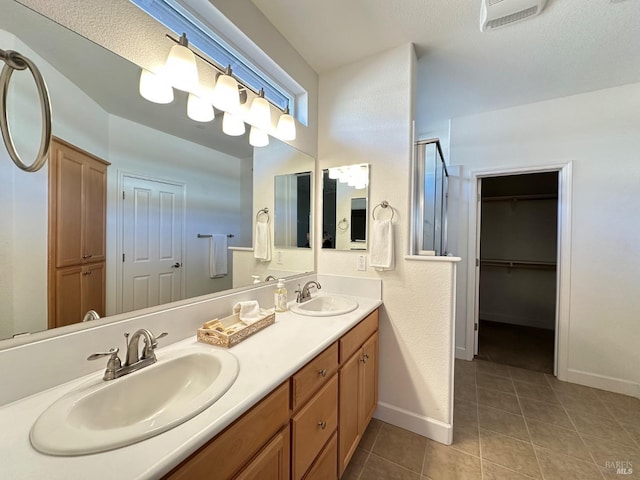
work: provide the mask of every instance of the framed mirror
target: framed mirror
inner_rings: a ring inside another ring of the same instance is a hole
[[[104,291],[106,316],[165,303],[146,303],[137,296],[127,306],[124,265],[134,256],[125,239],[125,219],[129,218],[126,203],[137,192],[144,192],[149,181],[165,193],[167,185],[179,192],[174,196],[182,201],[177,210],[183,219],[177,231],[181,244],[174,249],[169,267],[178,274],[181,284],[176,297],[169,297],[164,301],[176,301],[252,284],[251,274],[257,269],[262,280],[273,271],[280,277],[314,270],[313,253],[308,257],[289,256],[260,264],[258,270],[252,254],[254,218],[257,210],[265,206],[274,207],[273,185],[275,176],[283,174],[281,161],[295,162],[298,171],[312,172],[315,162],[313,158],[274,138],[267,147],[254,148],[249,145],[248,134],[237,137],[226,136],[221,130],[222,114],[210,123],[195,122],[186,116],[186,93],[176,90],[174,103],[163,105],[150,103],[138,95],[140,67],[14,1],[3,1],[0,19],[0,48],[15,50],[32,59],[42,72],[50,92],[53,115],[53,133],[57,138],[109,163],[106,172]],[[0,259],[6,269],[0,284],[0,341],[21,333],[33,333],[47,328],[51,279],[48,271],[50,204],[49,193],[49,163],[37,173],[20,172],[10,161],[4,147],[0,145],[0,205]],[[31,158],[32,143],[39,140],[39,109],[33,81],[28,74],[17,72],[12,77],[9,95],[9,117],[19,153]],[[225,236],[227,243],[227,273],[214,275],[211,269],[209,235]],[[249,251],[236,256],[234,249]]]
[[[274,247],[279,248],[311,248],[311,236],[312,215],[312,171],[303,172],[280,175],[275,175],[274,190]]]
[[[356,164],[332,168],[323,170],[323,223],[322,248],[329,249],[362,251],[367,249],[367,241],[369,206],[368,196],[369,164]]]

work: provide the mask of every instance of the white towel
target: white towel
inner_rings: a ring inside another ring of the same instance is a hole
[[[227,259],[227,253],[228,249],[227,244],[227,235],[223,234],[214,234],[209,239],[209,272],[210,278],[220,278],[228,274]]]
[[[266,262],[271,260],[271,252],[269,223],[265,222],[261,222],[257,221],[255,229],[254,250],[254,257],[261,261]]]
[[[384,220],[374,220],[371,229],[370,254],[370,265],[377,270],[390,270],[394,268],[394,253],[393,230],[393,226],[390,219]]]
[[[265,316],[265,313],[261,310],[257,301],[243,301],[235,304],[233,308],[233,313],[238,314],[241,321],[247,325],[250,325],[261,319]]]

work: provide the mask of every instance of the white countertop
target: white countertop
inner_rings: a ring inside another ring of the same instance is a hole
[[[364,297],[354,297],[360,305],[354,312],[335,317],[307,317],[288,312],[276,314],[276,323],[228,350],[238,358],[239,374],[236,381],[226,393],[210,407],[190,420],[166,432],[133,445],[102,453],[72,457],[60,457],[44,455],[34,450],[29,441],[29,430],[40,414],[57,399],[89,379],[102,376],[103,370],[33,395],[0,408],[0,478],[16,480],[31,479],[63,480],[110,479],[157,479],[164,475],[231,423],[381,304],[380,300]],[[198,343],[194,337],[156,350],[157,357],[161,361],[163,353],[188,345],[196,344],[208,349],[221,348]]]

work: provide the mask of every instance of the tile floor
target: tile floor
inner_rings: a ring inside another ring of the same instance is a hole
[[[494,363],[477,360],[473,362],[456,361],[455,386],[454,445],[446,446],[399,428],[374,419],[369,426],[342,480],[427,480],[458,479],[511,480],[532,479],[555,480],[622,480],[640,479],[640,400],[634,398],[558,381],[554,376]]]

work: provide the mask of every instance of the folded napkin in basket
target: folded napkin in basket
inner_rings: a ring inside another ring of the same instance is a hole
[[[233,313],[238,314],[241,321],[247,325],[250,325],[263,318],[266,316],[266,313],[261,310],[257,301],[253,300],[254,301],[244,301],[236,303],[233,308]]]

